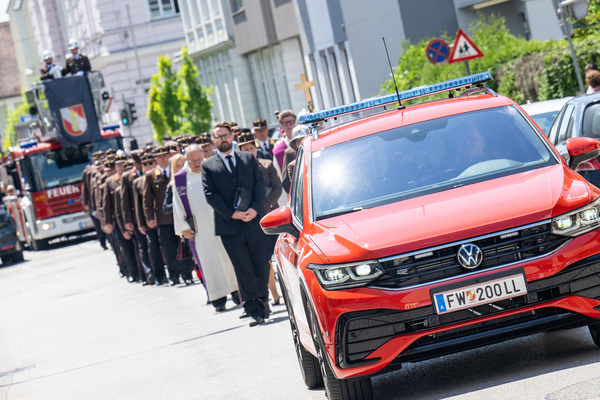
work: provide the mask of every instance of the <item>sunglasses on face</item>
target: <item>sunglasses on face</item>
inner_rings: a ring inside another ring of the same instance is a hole
[[[142,165],[145,166],[152,165],[156,162],[152,161],[148,161],[150,162],[143,162]]]

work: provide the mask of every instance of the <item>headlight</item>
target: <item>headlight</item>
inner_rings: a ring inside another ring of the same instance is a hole
[[[367,261],[353,264],[335,265],[328,266],[312,264],[308,266],[315,274],[319,282],[324,289],[329,290],[343,289],[362,286],[366,285],[383,274],[384,271],[377,261]]]
[[[51,229],[54,229],[55,225],[55,223],[54,222],[51,222],[47,223],[42,223],[41,228],[42,230],[47,231]]]
[[[593,230],[600,228],[600,197],[586,206],[554,218],[552,220],[552,233],[558,235],[575,237]]]

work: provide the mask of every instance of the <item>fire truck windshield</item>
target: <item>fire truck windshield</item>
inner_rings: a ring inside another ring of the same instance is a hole
[[[91,154],[98,150],[106,150],[109,148],[118,149],[122,148],[122,142],[121,138],[112,138],[96,142],[72,147],[57,149],[25,156],[21,163],[23,175],[22,178],[25,189],[36,192],[69,184],[74,184],[81,181],[82,173],[85,166],[90,164],[91,160]]]

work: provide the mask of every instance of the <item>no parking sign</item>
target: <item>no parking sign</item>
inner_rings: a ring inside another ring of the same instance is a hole
[[[450,48],[447,42],[442,39],[432,39],[428,44],[426,48],[426,56],[430,62],[436,65],[441,65],[447,62],[450,54]]]

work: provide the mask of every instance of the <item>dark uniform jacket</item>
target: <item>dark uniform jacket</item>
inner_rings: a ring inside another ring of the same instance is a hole
[[[63,75],[71,74],[73,75],[80,71],[87,72],[91,71],[91,65],[88,58],[85,54],[78,53],[75,55],[69,54],[66,59],[66,63],[65,67],[63,71]]]
[[[90,206],[90,184],[92,169],[90,166],[86,166],[82,173],[81,199],[82,206]]]
[[[276,140],[272,138],[268,138],[266,143],[268,143],[268,146],[267,151],[271,157],[271,158],[268,159],[272,159],[273,149],[277,143],[277,140]],[[260,145],[260,143],[258,139],[256,139],[255,142],[256,147],[264,151]]]
[[[123,174],[121,182],[121,205],[123,216],[124,224],[133,223],[134,225],[138,225],[135,216],[134,189],[133,185],[134,180],[144,173],[138,172],[135,168]]]
[[[133,200],[135,220],[138,227],[146,227],[146,222],[143,203],[143,187],[145,180],[145,176],[143,175],[136,178],[133,183]]]
[[[44,66],[40,68],[40,79],[43,80],[50,79],[54,79],[54,76],[48,71],[54,66],[56,66],[56,64],[52,64],[48,65],[49,64],[44,64]]]
[[[117,192],[120,185],[120,177],[118,174],[114,174],[106,179],[103,189],[103,195],[102,200],[104,220],[104,224],[118,225],[118,214],[117,203],[115,200],[119,198],[119,193]]]
[[[288,194],[290,190],[292,176],[289,175],[287,167],[289,163],[296,159],[297,154],[297,150],[295,150],[290,147],[288,147],[284,152],[283,166],[282,171],[282,182],[283,188]]]
[[[265,214],[279,207],[278,200],[282,193],[282,184],[278,174],[272,161],[265,159],[258,159],[259,166],[263,174],[266,192],[265,205]]]
[[[162,209],[168,183],[169,183],[166,177],[161,172],[158,166],[146,172],[143,189],[143,204],[146,221],[155,220],[158,225],[166,225],[173,224],[173,218],[172,214],[165,214]]]
[[[105,183],[107,177],[106,173],[102,173],[96,177],[96,183],[94,188],[95,208],[98,214],[98,218],[102,226],[106,225],[105,224],[103,199]]]
[[[251,207],[259,214],[247,225],[254,230],[261,230],[259,220],[264,214],[265,187],[263,174],[260,169],[258,163],[252,154],[246,152],[232,151],[236,158],[236,181],[226,167],[223,161],[219,155],[214,155],[202,163],[202,175],[203,186],[207,202],[214,208],[215,234],[219,236],[236,234],[245,222],[231,218],[235,210],[233,205],[236,192],[238,187],[247,189],[252,195]]]

